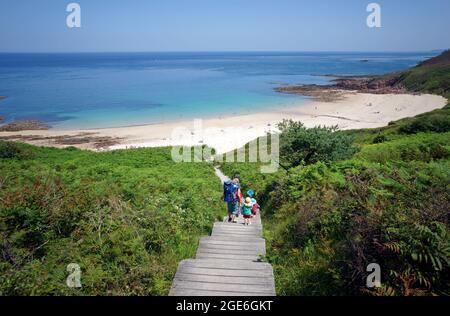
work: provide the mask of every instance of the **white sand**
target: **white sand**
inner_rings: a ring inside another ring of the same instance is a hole
[[[336,124],[341,129],[373,128],[385,126],[390,122],[406,117],[410,117],[444,107],[447,101],[444,97],[433,95],[412,95],[406,94],[398,95],[388,94],[382,95],[354,93],[349,93],[343,100],[332,102],[319,102],[315,101],[290,108],[284,108],[277,111],[271,111],[219,118],[208,118],[194,124],[194,120],[148,125],[114,128],[79,130],[62,130],[52,129],[44,131],[0,132],[0,136],[23,135],[37,135],[47,137],[70,135],[78,135],[82,133],[94,133],[94,136],[105,136],[122,138],[121,144],[104,149],[120,149],[134,147],[154,147],[180,145],[194,145],[205,144],[215,148],[220,153],[240,147],[252,140],[269,132],[276,131],[276,123],[285,118],[302,121],[307,127],[313,127],[319,125],[331,126]],[[26,141],[38,145],[56,146],[52,140]],[[185,137],[179,137],[173,132],[183,127],[186,129],[180,134]],[[81,144],[79,148],[92,148],[92,144]]]

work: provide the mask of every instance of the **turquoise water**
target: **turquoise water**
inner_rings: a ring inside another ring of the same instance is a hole
[[[380,74],[404,69],[434,55],[430,53],[91,53],[87,54],[0,54],[0,94],[8,98],[0,102],[0,115],[5,116],[7,121],[30,119],[38,119],[58,128],[80,128],[107,127],[151,123],[172,120],[221,115],[240,114],[287,106],[308,100],[303,97],[276,93],[273,88],[281,85],[314,83],[323,84],[333,79],[326,74],[348,75],[353,74]]]

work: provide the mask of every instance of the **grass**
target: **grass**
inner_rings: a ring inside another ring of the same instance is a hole
[[[172,161],[169,148],[147,149],[137,149],[98,153],[71,148],[65,149],[43,148],[1,142],[0,152],[5,153],[0,160],[0,247],[1,251],[0,274],[0,295],[167,295],[179,261],[194,256],[199,236],[209,233],[213,222],[221,214],[224,207],[221,201],[222,188],[214,173],[212,165],[207,163],[176,164]],[[68,273],[65,266],[74,262],[81,266],[82,289],[69,289],[65,284]]]

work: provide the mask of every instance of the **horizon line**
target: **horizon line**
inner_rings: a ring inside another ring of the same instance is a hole
[[[187,50],[186,51],[180,50],[158,50],[150,51],[152,50],[140,51],[91,51],[0,51],[0,54],[81,54],[104,53],[102,54],[111,53],[181,53],[420,53],[441,52],[450,49],[450,48],[444,48],[440,49],[416,50],[342,50],[191,50],[193,51]]]

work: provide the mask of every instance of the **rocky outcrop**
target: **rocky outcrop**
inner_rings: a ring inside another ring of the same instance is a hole
[[[303,85],[301,86],[291,86],[276,88],[275,91],[282,93],[298,94],[311,97],[318,101],[325,102],[333,102],[344,98],[345,93],[348,93],[348,91],[344,91],[339,88],[335,88],[332,86],[308,85]]]
[[[275,91],[283,93],[294,93],[312,97],[321,101],[333,101],[340,98],[344,94],[350,91],[363,93],[382,94],[425,93],[432,93],[439,94],[450,93],[450,78],[448,74],[450,73],[450,49],[437,56],[420,63],[416,66],[401,72],[392,73],[381,76],[372,76],[358,75],[354,76],[324,75],[328,77],[335,77],[331,84],[322,86],[317,85],[288,86],[275,88]],[[435,89],[426,86],[422,83],[430,81],[431,76],[438,84],[433,85],[441,88]]]
[[[11,123],[0,126],[0,132],[13,132],[29,130],[45,130],[49,129],[49,126],[39,121],[35,120],[25,120],[23,121],[19,121],[11,122]]]
[[[362,77],[358,76],[354,77],[340,77],[332,81],[333,83],[329,85],[312,85],[290,86],[275,88],[275,91],[283,93],[293,93],[312,97],[318,101],[327,102],[331,102],[342,99],[344,95],[350,92],[354,92],[380,94],[401,94],[407,92],[405,88],[401,85],[399,80],[400,76],[394,75],[381,77]]]
[[[374,78],[364,79],[359,78],[337,79],[335,81],[334,87],[345,90],[352,90],[363,93],[390,94],[406,93],[406,89],[401,85],[400,80],[400,76],[393,75],[391,76]]]
[[[122,139],[120,138],[115,138],[107,136],[99,136],[94,133],[81,133],[74,135],[49,136],[31,135],[20,135],[0,136],[0,140],[9,141],[20,141],[38,145],[44,143],[48,144],[49,143],[56,145],[68,146],[81,145],[85,145],[89,148],[101,149],[116,145],[120,143]]]

